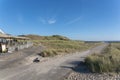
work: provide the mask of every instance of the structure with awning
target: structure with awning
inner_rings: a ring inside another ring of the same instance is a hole
[[[10,35],[0,33],[0,51],[1,53],[5,52],[9,52],[16,51],[22,49],[27,48],[33,45],[29,38],[25,37],[12,36]]]

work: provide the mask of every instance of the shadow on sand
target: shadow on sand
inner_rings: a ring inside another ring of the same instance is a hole
[[[91,73],[87,67],[84,61],[76,61],[68,63],[74,65],[74,67],[64,66],[60,66],[63,68],[67,68],[71,69],[76,72],[81,73]]]

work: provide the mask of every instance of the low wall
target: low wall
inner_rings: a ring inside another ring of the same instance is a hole
[[[33,43],[32,42],[28,42],[25,44],[19,44],[18,46],[18,44],[14,46],[12,46],[8,48],[8,52],[18,51],[19,50],[31,47],[32,45],[33,47]]]

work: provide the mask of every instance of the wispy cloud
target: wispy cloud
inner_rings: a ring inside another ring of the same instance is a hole
[[[56,20],[54,19],[50,19],[49,21],[48,19],[48,24],[52,24],[56,23]]]
[[[46,24],[55,24],[57,20],[56,21],[55,17],[49,18],[45,19],[47,18],[41,18],[40,16],[39,20],[41,23]]]
[[[72,24],[81,20],[82,17],[80,17],[82,16],[78,17],[66,23],[67,25]]]
[[[42,24],[55,24],[57,20],[54,18],[44,18],[40,17],[39,20]]]

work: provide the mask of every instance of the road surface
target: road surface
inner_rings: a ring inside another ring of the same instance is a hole
[[[78,65],[80,61],[83,61],[86,56],[95,52],[99,52],[103,50],[107,45],[108,44],[104,44],[99,46],[98,46],[90,50],[89,50],[82,52],[78,52],[73,54],[69,54],[64,56],[55,56],[57,57],[42,59],[44,60],[39,63],[32,63],[25,65],[21,65],[19,64],[12,66],[12,62],[10,67],[6,65],[2,65],[0,68],[0,80],[63,80],[62,78],[68,74],[71,70],[74,67]]]

